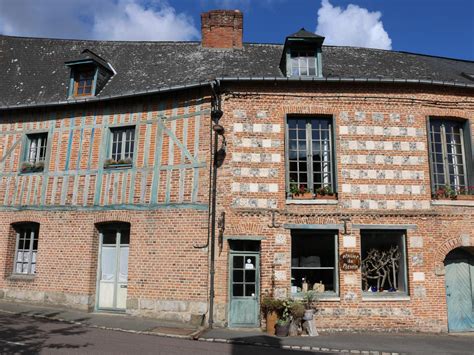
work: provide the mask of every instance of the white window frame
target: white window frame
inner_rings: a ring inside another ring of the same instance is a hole
[[[34,224],[23,223],[17,225],[14,227],[16,234],[16,242],[14,260],[13,270],[13,274],[20,275],[36,275],[36,269],[38,249],[34,249],[34,245],[35,239],[39,245],[39,224]],[[27,249],[21,248],[20,243],[21,239],[25,240],[29,240],[29,246]],[[20,273],[17,267],[18,263],[22,265]],[[24,262],[25,258],[25,253],[27,253],[27,263]],[[26,269],[27,270],[23,271],[25,263],[26,265]],[[21,260],[18,259],[21,252]],[[22,234],[24,236],[22,239]]]
[[[120,160],[129,159],[133,161],[135,151],[136,143],[136,126],[121,126],[119,127],[114,127],[110,128],[110,134],[109,151],[108,158],[118,162]],[[120,154],[114,153],[114,143],[120,146]],[[128,142],[129,148],[127,151],[125,149]],[[130,132],[129,136],[126,135]],[[117,138],[117,140],[113,139]]]
[[[47,153],[48,135],[47,133],[33,133],[26,135],[26,147],[24,157],[24,161],[31,164],[35,164],[41,162],[45,162]]]

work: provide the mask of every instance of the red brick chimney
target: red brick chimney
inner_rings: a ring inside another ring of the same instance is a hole
[[[212,10],[201,15],[202,46],[209,48],[242,48],[243,26],[243,14],[238,10]]]

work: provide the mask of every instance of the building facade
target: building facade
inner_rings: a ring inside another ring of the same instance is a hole
[[[263,297],[299,298],[312,289],[316,292],[317,326],[321,329],[403,329],[441,332],[474,330],[474,227],[473,172],[474,62],[371,49],[323,46],[324,38],[301,30],[286,38],[284,45],[242,43],[243,17],[237,11],[212,11],[202,15],[202,43],[74,41],[0,37],[4,67],[0,103],[0,294],[1,298],[74,307],[92,311],[109,310],[199,324],[209,316],[211,214],[216,216],[215,252],[214,323],[223,327],[260,327],[263,323],[259,305]],[[217,207],[212,209],[212,112],[223,111],[219,124],[226,130],[217,140],[222,155],[217,172]]]

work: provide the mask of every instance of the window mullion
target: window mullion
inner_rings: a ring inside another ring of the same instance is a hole
[[[333,145],[332,140],[333,139],[332,134],[332,126],[330,123],[328,126],[328,138],[329,142],[328,161],[328,173],[330,176],[329,182],[331,190],[335,193],[334,173],[335,169],[334,168],[333,149]]]
[[[306,128],[306,138],[307,160],[307,165],[308,183],[308,187],[310,191],[314,193],[313,172],[313,163],[312,144],[312,140],[311,121],[307,121]]]
[[[447,154],[447,146],[446,133],[445,126],[444,124],[440,126],[441,145],[442,149],[443,167],[443,171],[445,178],[445,185],[450,186],[449,170],[448,166],[449,164]]]
[[[464,177],[464,185],[468,192],[469,192],[468,176],[468,172],[466,162],[465,152],[464,137],[464,131],[461,127],[459,131],[460,135],[461,152],[462,158],[462,162]]]
[[[28,254],[28,260],[27,273],[30,274],[31,272],[31,268],[33,253],[33,248],[35,232],[34,229],[32,229],[30,235],[30,242]]]

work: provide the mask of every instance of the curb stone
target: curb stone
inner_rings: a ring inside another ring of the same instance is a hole
[[[316,347],[295,345],[275,345],[257,342],[253,342],[240,340],[227,339],[215,338],[206,338],[200,337],[194,340],[208,342],[223,343],[254,346],[267,347],[289,350],[307,351],[318,352],[333,352],[342,353],[379,355],[407,355],[404,353],[375,351],[350,349],[333,349]]]

